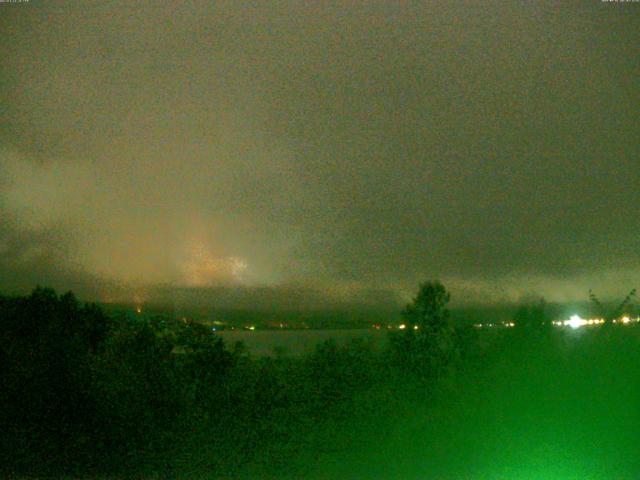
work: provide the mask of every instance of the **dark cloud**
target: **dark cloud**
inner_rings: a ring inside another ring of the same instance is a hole
[[[405,292],[425,277],[441,277],[465,297],[482,299],[510,297],[534,289],[555,297],[575,297],[592,285],[613,291],[619,283],[640,280],[638,137],[638,5],[593,2],[579,7],[508,2],[438,4],[373,2],[357,6],[347,1],[328,6],[282,2],[255,5],[225,2],[168,5],[140,2],[108,2],[98,6],[29,4],[2,5],[2,98],[7,120],[0,128],[0,166],[7,174],[0,185],[0,206],[15,218],[3,235],[55,254],[57,264],[108,284],[229,285],[277,288],[292,284],[325,291],[331,286]],[[32,260],[12,250],[1,272],[26,283],[36,280]],[[47,279],[62,281],[53,270]]]

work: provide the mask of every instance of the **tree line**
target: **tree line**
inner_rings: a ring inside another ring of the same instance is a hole
[[[477,330],[453,326],[448,308],[450,294],[440,282],[424,282],[402,313],[405,329],[391,332],[386,346],[380,350],[364,338],[341,344],[331,340],[320,344],[312,353],[297,358],[278,352],[269,357],[252,357],[242,344],[228,345],[207,327],[194,322],[122,315],[107,315],[98,305],[79,302],[71,292],[59,295],[52,289],[38,287],[28,296],[0,297],[0,476],[87,475],[113,474],[125,476],[198,469],[226,478],[239,474],[237,470],[253,464],[259,475],[274,474],[301,444],[311,453],[340,444],[357,425],[365,425],[373,432],[381,430],[385,414],[393,415],[408,398],[423,398],[465,361],[477,353]],[[519,310],[522,325],[532,327],[546,318],[544,303],[536,303]],[[331,431],[327,425],[343,425],[343,430]],[[621,304],[626,308],[634,292]],[[299,474],[303,476],[305,465],[301,462]]]

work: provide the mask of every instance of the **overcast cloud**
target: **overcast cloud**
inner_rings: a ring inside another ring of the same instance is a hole
[[[380,290],[403,299],[420,279],[441,278],[460,299],[499,301],[535,291],[557,300],[585,298],[588,288],[618,295],[640,283],[640,148],[638,131],[640,106],[640,5],[585,2],[575,6],[538,2],[382,2],[315,4],[308,2],[231,2],[105,2],[101,4],[40,2],[0,5],[1,56],[0,191],[0,281],[9,289],[29,288],[40,282],[106,299],[151,285],[268,287],[285,295],[294,286],[322,291],[331,299]]]

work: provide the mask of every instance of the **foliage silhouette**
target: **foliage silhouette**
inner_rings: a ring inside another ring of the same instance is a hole
[[[94,305],[80,305],[71,292],[58,297],[52,289],[37,287],[28,297],[4,298],[0,299],[0,357],[2,361],[0,407],[0,423],[5,426],[0,448],[4,452],[13,452],[13,463],[27,468],[31,467],[30,456],[40,456],[43,460],[39,463],[45,467],[56,458],[68,458],[75,442],[90,435],[96,426],[97,410],[95,399],[91,395],[91,358],[102,348],[107,332],[107,317]]]
[[[550,328],[552,319],[549,312],[549,307],[544,298],[526,300],[519,306],[514,315],[513,320],[516,328],[520,330],[524,329],[528,330],[539,329],[546,327]]]
[[[356,339],[345,344],[326,342],[301,359],[281,354],[266,358],[251,358],[240,344],[229,350],[220,337],[202,324],[124,314],[107,317],[97,305],[80,304],[71,292],[58,297],[54,290],[37,287],[28,297],[0,297],[0,425],[0,476],[98,476],[103,474],[145,477],[159,472],[168,477],[175,467],[183,473],[193,470],[193,452],[202,452],[197,468],[226,478],[238,476],[238,470],[250,464],[261,470],[255,477],[272,477],[278,469],[292,469],[289,460],[302,443],[308,452],[324,451],[351,442],[347,432],[362,428],[367,436],[384,429],[380,415],[393,413],[411,385],[406,374],[407,366],[419,375],[441,372],[450,365],[457,338],[450,325],[446,304],[450,296],[440,284],[424,284],[416,300],[404,313],[406,322],[420,326],[385,350],[377,352],[370,343]],[[337,425],[350,425],[344,432]],[[297,468],[304,472],[304,461]]]
[[[450,300],[450,294],[440,282],[436,281],[420,284],[418,292],[412,303],[408,304],[402,313],[405,329],[399,332],[392,332],[390,336],[390,348],[394,359],[402,366],[422,377],[429,377],[443,373],[459,358],[459,346],[457,340],[459,338],[450,322],[450,316],[447,305]]]

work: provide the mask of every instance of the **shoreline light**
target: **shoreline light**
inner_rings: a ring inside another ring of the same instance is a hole
[[[572,315],[569,320],[564,322],[565,327],[566,326],[570,326],[572,329],[576,329],[585,325],[588,324],[588,321],[583,319],[578,315]]]

